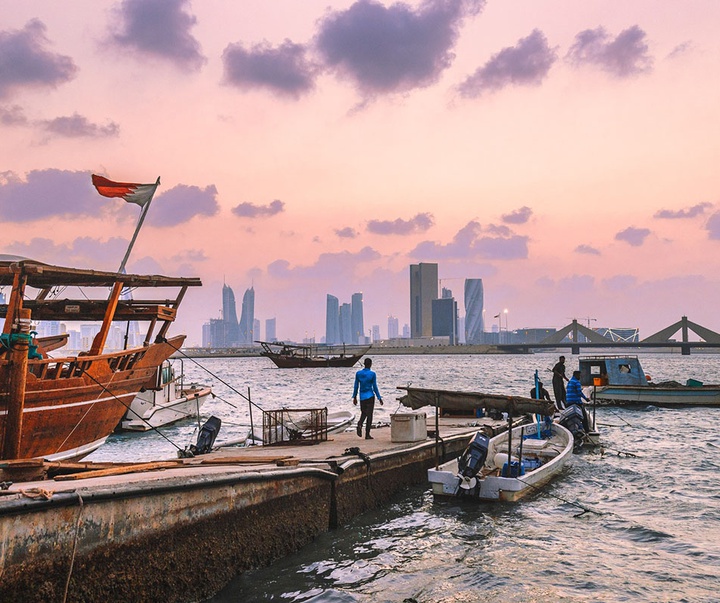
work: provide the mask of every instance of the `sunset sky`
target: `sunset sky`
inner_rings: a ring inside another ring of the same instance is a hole
[[[220,315],[222,282],[232,286],[239,304],[245,289],[254,285],[257,319],[277,318],[277,337],[289,340],[323,336],[327,292],[348,303],[353,292],[364,293],[366,332],[376,323],[385,337],[390,314],[409,324],[409,264],[437,261],[442,285],[454,291],[462,313],[463,278],[483,278],[488,329],[495,314],[507,309],[508,328],[565,326],[573,317],[590,326],[639,327],[643,338],[685,316],[719,332],[720,262],[720,3],[715,0],[582,0],[431,0],[424,2],[277,0],[144,0],[106,1],[0,0],[0,219],[4,233],[0,251],[60,265],[116,270],[133,233],[139,206],[99,196],[90,182],[92,172],[125,182],[161,182],[128,265],[128,271],[201,277],[204,288],[188,292],[174,332],[187,332],[189,345],[201,343],[201,324]]]

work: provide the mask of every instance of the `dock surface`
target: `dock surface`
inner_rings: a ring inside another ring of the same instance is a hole
[[[227,447],[189,459],[161,459],[153,463],[115,464],[90,471],[57,471],[55,478],[21,482],[12,479],[13,470],[0,462],[0,481],[14,482],[0,493],[0,601],[195,601],[212,596],[240,572],[265,565],[304,546],[321,533],[344,524],[361,513],[381,505],[408,486],[427,483],[427,468],[459,455],[479,428],[492,435],[505,429],[507,423],[490,419],[439,418],[438,439],[434,438],[434,416],[426,424],[433,437],[411,442],[393,442],[390,425],[373,429],[369,440],[351,431],[330,434],[327,440],[311,445],[300,443],[267,446]]]

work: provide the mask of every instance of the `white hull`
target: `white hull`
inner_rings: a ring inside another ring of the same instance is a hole
[[[148,390],[137,395],[131,404],[130,408],[121,423],[120,428],[127,431],[144,431],[170,424],[179,420],[199,415],[200,409],[211,393],[211,387],[194,387],[180,391],[178,397],[167,398],[165,390]]]
[[[462,479],[458,476],[458,458],[445,463],[437,469],[428,469],[428,478],[432,486],[433,494],[438,497],[462,497],[482,501],[516,501],[538,490],[560,472],[571,455],[573,448],[573,438],[571,433],[560,425],[552,423],[552,438],[542,440],[529,438],[523,441],[522,461],[529,463],[530,459],[539,459],[542,463],[538,468],[528,471],[518,477],[500,477],[502,463],[497,461],[507,460],[508,444],[508,433],[499,434],[490,440],[487,457],[482,471],[477,477],[477,486],[465,492],[460,486]],[[527,436],[537,433],[537,425],[527,425],[512,429],[512,460],[517,460],[522,429]]]

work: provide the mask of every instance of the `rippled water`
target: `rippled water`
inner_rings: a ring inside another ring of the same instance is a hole
[[[356,518],[352,523],[323,535],[297,553],[263,569],[244,573],[211,601],[218,603],[266,601],[299,602],[403,602],[406,598],[421,603],[512,602],[715,602],[720,600],[720,409],[600,408],[596,414],[607,453],[575,455],[564,473],[542,492],[517,504],[472,504],[434,502],[426,485],[411,489],[396,498],[393,504]],[[387,420],[396,407],[394,386],[407,384],[526,395],[533,383],[534,370],[547,377],[556,355],[542,354],[526,356],[376,356],[373,362],[386,403],[376,420]],[[204,366],[246,396],[249,385],[252,399],[265,408],[328,406],[330,411],[349,407],[354,369],[278,370],[263,358],[198,360]],[[656,381],[692,379],[720,383],[720,355],[642,354],[641,363]],[[249,420],[246,403],[238,394],[186,360],[186,373],[195,380],[211,381],[219,397],[205,405],[204,415],[217,414],[225,421],[219,441],[241,431]],[[89,458],[157,458],[158,453],[174,454],[174,447],[155,434],[116,437]],[[188,423],[163,431],[183,446],[191,441],[194,426]],[[577,367],[577,359],[569,356],[568,369]]]

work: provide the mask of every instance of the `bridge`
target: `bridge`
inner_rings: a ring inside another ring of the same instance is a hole
[[[581,324],[576,320],[537,343],[516,343],[500,344],[495,346],[500,350],[510,353],[528,353],[532,350],[546,349],[569,348],[572,354],[579,354],[581,349],[605,348],[634,349],[663,348],[676,348],[681,350],[682,355],[689,355],[692,349],[700,350],[714,348],[720,348],[720,334],[691,321],[684,315],[679,321],[638,342],[615,341]],[[699,337],[701,341],[690,341],[689,336],[690,331]],[[680,340],[673,338],[678,332],[682,333]],[[580,334],[584,337],[586,341],[580,341]]]

